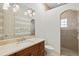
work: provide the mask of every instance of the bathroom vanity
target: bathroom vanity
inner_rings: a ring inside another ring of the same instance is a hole
[[[6,56],[43,56],[44,54],[45,49],[44,48],[44,39],[32,38],[34,39],[30,39],[26,40],[28,39],[21,41],[17,42],[8,44],[1,46],[0,47],[0,57],[1,55]]]
[[[22,50],[14,53],[9,56],[43,56],[44,54],[44,42],[45,41],[41,42],[29,47]]]

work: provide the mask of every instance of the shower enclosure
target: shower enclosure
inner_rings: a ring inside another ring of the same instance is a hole
[[[68,56],[77,56],[78,54],[78,24],[79,16],[79,12],[74,10],[67,10],[63,12],[60,16],[61,22],[61,26],[60,30],[61,34],[61,55]]]

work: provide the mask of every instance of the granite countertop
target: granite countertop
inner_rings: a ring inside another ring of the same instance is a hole
[[[8,56],[9,55],[17,52],[29,47],[38,43],[44,41],[44,39],[34,38],[30,39],[28,39],[18,42],[16,42],[4,45],[0,46],[0,56]]]

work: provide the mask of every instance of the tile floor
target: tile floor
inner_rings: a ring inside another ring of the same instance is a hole
[[[61,51],[61,56],[77,56],[77,52],[64,48],[62,48]],[[45,56],[59,56],[58,53],[57,53],[53,51],[48,51],[47,55]]]
[[[61,56],[77,56],[77,52],[64,48],[62,48],[61,51]]]
[[[47,51],[49,52],[45,55],[48,56],[59,56],[59,54],[57,52],[53,51]]]

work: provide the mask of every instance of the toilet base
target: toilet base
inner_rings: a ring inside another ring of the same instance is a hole
[[[54,51],[50,51],[46,50],[46,52],[45,56],[60,56],[59,53],[58,53]]]

